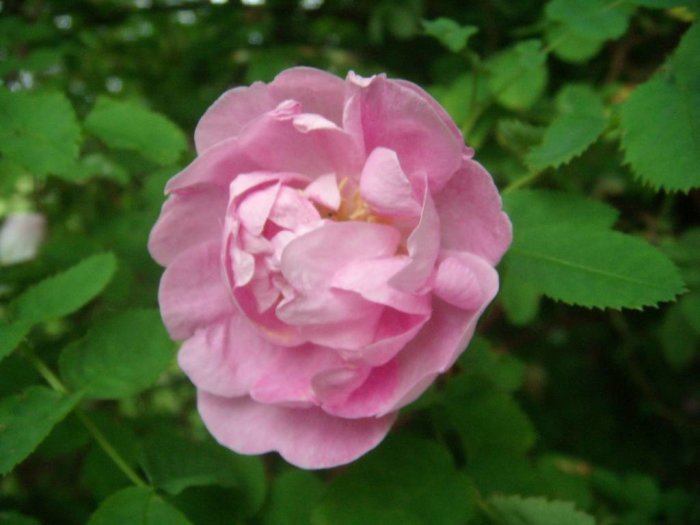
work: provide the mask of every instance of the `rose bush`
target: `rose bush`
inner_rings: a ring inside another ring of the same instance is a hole
[[[476,161],[449,115],[427,94],[414,84],[380,75],[365,79],[350,72],[346,80],[311,68],[293,68],[278,75],[270,84],[258,83],[226,92],[203,116],[194,134],[198,158],[166,184],[167,199],[148,243],[152,256],[165,267],[159,294],[162,317],[173,339],[183,340],[178,363],[198,388],[198,409],[207,427],[219,442],[244,455],[277,450],[287,461],[304,468],[324,468],[350,462],[377,445],[387,433],[400,408],[417,398],[465,349],[479,317],[499,289],[495,266],[511,241],[511,227],[491,177]]]

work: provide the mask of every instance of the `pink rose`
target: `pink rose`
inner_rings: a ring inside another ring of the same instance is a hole
[[[198,157],[166,185],[167,199],[149,240],[150,254],[166,268],[158,293],[162,316],[172,338],[183,340],[178,363],[198,388],[198,409],[207,427],[220,443],[244,455],[278,451],[287,461],[303,468],[326,468],[350,462],[376,446],[388,432],[400,408],[415,400],[465,349],[480,315],[498,291],[498,277],[494,268],[511,241],[511,226],[491,177],[472,157],[473,153],[446,112],[418,86],[379,75],[365,79],[350,72],[346,80],[311,68],[293,68],[279,74],[271,83],[232,89],[219,98],[201,119],[194,134]]]

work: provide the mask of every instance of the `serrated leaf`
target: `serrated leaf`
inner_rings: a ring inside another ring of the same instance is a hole
[[[505,496],[497,495],[490,498],[490,503],[496,510],[505,525],[595,525],[595,521],[592,516],[577,510],[572,503],[563,501],[549,501],[543,498],[525,498],[518,496]]]
[[[478,32],[478,27],[469,25],[463,26],[451,19],[442,17],[434,20],[423,20],[422,23],[426,34],[436,39],[448,49],[453,52],[457,53],[465,48],[470,37]]]
[[[536,126],[521,120],[509,118],[499,120],[496,130],[496,137],[500,145],[507,149],[520,158],[524,157],[525,153],[533,146],[541,142],[544,134],[544,127]]]
[[[546,65],[546,56],[542,49],[541,42],[537,40],[526,40],[497,54],[489,60],[487,64],[490,74],[488,79],[490,88],[497,101],[506,108],[514,110],[522,110],[531,107],[543,93],[547,83],[548,73]]]
[[[324,489],[324,484],[318,477],[310,472],[299,470],[287,470],[274,478],[267,510],[263,517],[263,524],[268,525],[297,525],[311,522],[311,514],[322,494]]]
[[[567,303],[581,306],[603,308],[638,308],[655,305],[663,301],[669,301],[684,290],[684,284],[676,267],[664,254],[643,240],[617,232],[564,224],[529,228],[516,232],[515,239],[509,255],[509,268],[517,278],[524,280],[549,297]]]
[[[700,24],[695,23],[685,34],[670,63],[666,65],[667,74],[657,76],[636,88],[622,107],[622,145],[625,155],[625,161],[630,165],[637,176],[654,187],[674,191],[687,191],[700,185]]]
[[[551,167],[557,167],[568,162],[585,151],[590,145],[594,143],[606,127],[607,121],[603,104],[599,97],[591,88],[580,85],[570,85],[563,88],[559,93],[556,100],[558,114],[546,129],[542,143],[531,150],[527,156],[526,161],[536,172]]]
[[[312,524],[317,525],[354,525],[360,523],[381,523],[385,525],[460,525],[468,521],[474,510],[468,496],[468,485],[465,478],[456,470],[448,451],[434,442],[406,436],[393,436],[379,448],[353,464],[332,480],[321,502],[312,515]]]
[[[35,93],[19,92],[11,92],[0,86],[0,120],[3,124],[0,128],[0,154],[26,169],[35,176],[42,177],[51,174],[67,174],[73,169],[78,156],[80,137],[80,129],[71,105],[65,96],[58,92]]]
[[[16,321],[28,324],[36,323],[70,314],[74,312],[98,295],[110,281],[116,269],[116,259],[112,253],[103,253],[91,256],[63,272],[42,281],[30,288],[16,299],[14,305],[14,310]]]
[[[469,73],[465,73],[456,78],[453,82],[446,86],[436,86],[431,89],[435,97],[448,112],[454,121],[458,123],[466,122],[475,109],[473,106],[478,106],[485,103],[489,97],[489,93],[487,83],[483,76],[479,76],[475,79],[473,75]]]
[[[266,487],[264,467],[260,458],[236,455],[212,442],[193,442],[172,434],[158,433],[148,438],[143,446],[143,466],[153,484],[170,494],[177,495],[188,487],[214,485],[238,489],[245,498],[240,502],[246,506],[246,515],[252,515],[260,509],[265,498]]]
[[[32,386],[19,394],[0,400],[0,475],[6,474],[35,450],[38,445],[47,437],[53,427],[59,422],[70,412],[80,399],[80,394],[63,395],[41,386]]]
[[[179,511],[164,500],[151,489],[142,487],[129,487],[114,494],[104,501],[88,521],[86,525],[191,525],[190,521]]]
[[[26,336],[31,326],[28,323],[21,323],[8,324],[0,323],[0,361],[16,349]]]
[[[551,0],[545,8],[545,14],[549,20],[562,23],[573,33],[589,39],[602,41],[620,37],[626,32],[629,20],[629,9],[622,2],[612,3],[606,0]]]
[[[577,194],[555,190],[531,189],[522,189],[508,193],[503,196],[504,207],[514,225],[516,232],[525,228],[564,224],[577,225],[593,228],[603,229],[611,227],[617,220],[618,212],[615,208],[603,202],[586,198]]]
[[[87,397],[106,399],[117,399],[131,396],[152,385],[173,360],[173,344],[163,326],[158,310],[128,310],[95,322],[84,338],[71,344],[62,351],[59,361],[61,374],[67,383],[75,388],[85,389]]]
[[[105,97],[100,97],[92,111],[88,115],[84,123],[86,128],[109,146],[116,149],[123,149],[137,151],[145,157],[161,165],[169,165],[176,162],[187,147],[187,141],[183,133],[177,126],[164,116],[148,109],[139,104],[129,101],[121,101]]]

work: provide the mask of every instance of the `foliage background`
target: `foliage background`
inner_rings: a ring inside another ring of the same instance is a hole
[[[0,524],[367,524],[700,524],[700,191],[700,117],[700,8],[697,0],[477,0],[355,0],[190,1],[186,0],[6,0],[0,3],[0,217],[35,209],[47,217],[48,234],[36,260],[0,268]],[[281,69],[300,63],[341,74],[385,72],[424,85],[446,106],[502,189],[515,229],[514,247],[501,265],[502,290],[457,367],[403,413],[393,433],[379,448],[348,467],[313,473],[294,469],[275,456],[238,457],[211,442],[194,409],[194,390],[174,364],[175,346],[164,333],[155,307],[160,270],[148,257],[145,240],[163,202],[163,183],[194,157],[190,137],[199,115],[227,87],[273,78]]]

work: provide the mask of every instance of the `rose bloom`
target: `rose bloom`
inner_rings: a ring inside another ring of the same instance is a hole
[[[183,340],[178,363],[198,388],[198,409],[207,428],[220,443],[244,455],[278,451],[288,462],[303,468],[325,468],[351,462],[377,445],[388,432],[400,408],[412,402],[455,362],[471,338],[478,318],[498,291],[498,277],[494,268],[511,241],[511,226],[490,175],[475,161],[460,132],[443,108],[416,84],[379,75],[365,79],[351,72],[344,80],[322,71],[304,67],[285,70],[269,84],[257,83],[225,92],[205,113],[194,132],[198,158],[166,184],[167,199],[148,242],[151,255],[166,268],[160,285],[159,302],[165,325],[174,339]]]

